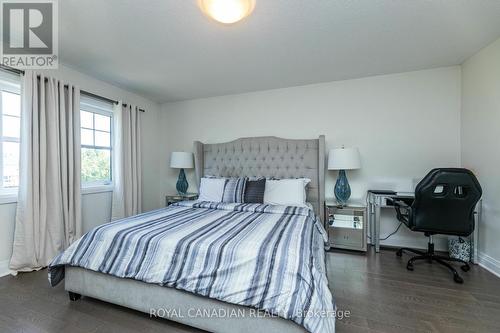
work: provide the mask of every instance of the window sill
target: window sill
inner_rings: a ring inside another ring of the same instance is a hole
[[[17,203],[18,199],[18,197],[17,193],[11,193],[7,194],[0,194],[0,205],[8,204]]]
[[[101,185],[99,186],[95,186],[82,188],[81,190],[81,194],[84,195],[95,194],[99,193],[112,192],[114,188],[113,185]],[[0,192],[0,205],[11,204],[17,203],[18,201],[18,197],[17,193],[9,193],[1,194]]]
[[[81,190],[81,194],[84,195],[101,193],[108,192],[112,192],[114,188],[114,186],[112,185],[95,185],[97,186],[93,186],[83,187]]]

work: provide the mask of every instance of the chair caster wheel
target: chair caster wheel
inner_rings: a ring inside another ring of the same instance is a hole
[[[461,284],[465,281],[458,275],[454,275],[454,281],[457,283]]]
[[[406,268],[408,269],[406,270],[413,271],[414,269],[413,264],[412,263],[408,263]]]
[[[467,263],[466,265],[462,265],[461,267],[462,271],[466,272],[470,270],[470,267]]]
[[[398,257],[401,257],[403,253],[403,250],[401,249],[397,251],[396,254]]]

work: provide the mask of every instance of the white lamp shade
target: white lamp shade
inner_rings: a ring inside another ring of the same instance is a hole
[[[193,154],[189,152],[173,152],[171,153],[170,162],[170,167],[173,168],[182,168],[186,169],[193,168],[194,166]]]
[[[359,151],[357,148],[339,148],[330,150],[328,160],[328,170],[344,170],[357,169],[361,168],[361,163]]]

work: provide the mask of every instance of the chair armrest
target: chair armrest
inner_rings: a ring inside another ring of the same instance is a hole
[[[411,206],[410,206],[406,203],[404,201],[400,200],[391,199],[395,208],[398,220],[407,224],[409,223],[409,219],[411,212]]]

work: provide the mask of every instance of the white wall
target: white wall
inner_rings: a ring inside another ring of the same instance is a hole
[[[130,103],[136,104],[146,109],[146,113],[142,114],[143,126],[142,130],[143,158],[142,168],[143,172],[143,207],[145,211],[158,208],[163,204],[160,194],[160,186],[158,179],[160,172],[158,151],[161,144],[158,139],[160,106],[156,103],[81,73],[65,66],[61,66],[57,71],[47,71],[47,75],[51,75],[76,85],[82,89],[105,97]],[[105,193],[85,194],[82,198],[82,215],[85,232],[92,227],[109,221],[111,212],[111,192],[103,192]],[[0,205],[0,276],[6,273],[11,253],[13,235],[16,203]]]
[[[241,137],[270,135],[288,138],[315,138],[322,134],[326,135],[327,149],[343,145],[359,147],[363,164],[362,169],[348,173],[354,200],[365,200],[366,191],[371,188],[376,189],[412,190],[413,178],[422,178],[433,167],[456,166],[460,165],[460,133],[461,75],[460,66],[436,69],[272,90],[164,104],[162,115],[163,142],[167,143],[161,159],[164,174],[162,188],[167,193],[175,193],[176,171],[168,168],[168,153],[173,150],[192,151],[193,140],[200,140],[207,143],[223,142]],[[386,244],[426,247],[426,238],[402,228],[400,232],[389,240]],[[397,224],[393,217],[394,211],[385,211],[381,235],[392,232]],[[333,198],[333,190],[336,173],[327,171],[326,186],[326,198]],[[194,174],[192,170],[189,175],[191,190],[195,188]],[[442,248],[442,243],[436,246]]]
[[[480,262],[486,267],[500,275],[500,151],[500,39],[472,57],[463,64],[462,119],[461,133],[462,137],[462,166],[472,169],[478,177],[483,189],[483,211],[482,222],[479,233],[479,248]]]

